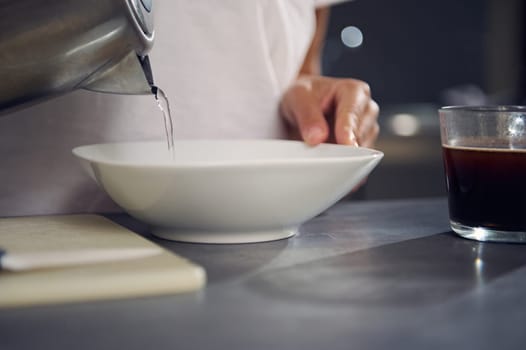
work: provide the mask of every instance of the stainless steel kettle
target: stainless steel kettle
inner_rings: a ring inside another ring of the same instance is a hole
[[[81,88],[101,92],[129,94],[150,94],[153,80],[147,54],[153,44],[154,35],[152,6],[153,0],[0,0],[0,114],[26,104]]]

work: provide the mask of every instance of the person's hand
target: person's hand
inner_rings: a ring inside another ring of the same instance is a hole
[[[370,88],[366,83],[359,80],[334,78],[312,75],[304,75],[299,77],[293,85],[283,95],[280,105],[280,112],[291,127],[294,135],[302,139],[309,145],[316,145],[323,142],[334,142],[341,144],[368,147],[373,147],[379,132],[379,127],[377,120],[379,109],[377,104],[371,97]]]

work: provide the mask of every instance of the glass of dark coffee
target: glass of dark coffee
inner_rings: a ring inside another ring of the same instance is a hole
[[[444,166],[448,195],[450,224],[453,231],[465,238],[483,241],[526,243],[526,106],[450,106],[439,109]]]

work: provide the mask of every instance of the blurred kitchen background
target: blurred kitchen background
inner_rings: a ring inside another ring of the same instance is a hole
[[[526,104],[526,6],[524,0],[447,0],[433,1],[411,0],[357,0],[333,6],[324,55],[323,67],[325,75],[357,78],[368,82],[381,109],[380,118],[381,134],[375,148],[384,152],[386,156],[370,177],[367,185],[351,197],[358,199],[380,199],[439,196],[445,193],[437,109],[444,105],[503,104]]]

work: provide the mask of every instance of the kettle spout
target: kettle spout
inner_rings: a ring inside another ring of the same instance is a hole
[[[139,95],[144,94],[152,94],[152,87],[154,86],[153,75],[150,63],[148,56],[139,56],[134,52],[130,52],[125,58],[111,68],[103,71],[103,72],[92,77],[82,84],[81,88],[92,91],[107,93]]]

